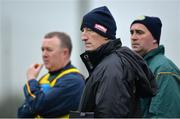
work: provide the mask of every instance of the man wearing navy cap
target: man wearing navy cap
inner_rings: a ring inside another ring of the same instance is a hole
[[[137,19],[133,21],[130,27],[131,37],[131,41],[132,49],[143,57],[147,63],[154,74],[155,74],[156,80],[158,87],[158,91],[157,95],[151,98],[144,99],[143,98],[141,102],[144,112],[144,117],[148,117],[153,118],[151,117],[164,118],[180,118],[180,102],[179,104],[180,98],[180,71],[176,65],[169,59],[165,56],[164,55],[165,49],[163,45],[159,45],[160,41],[161,29],[162,25],[161,21],[158,17],[142,16]]]
[[[152,97],[156,92],[156,86],[153,74],[152,73],[142,58],[128,48],[122,46],[120,39],[116,39],[116,23],[112,15],[107,7],[104,6],[94,9],[85,15],[84,15],[81,26],[81,32],[82,30],[81,38],[84,43],[85,47],[85,52],[81,56],[84,63],[89,72],[89,76],[86,80],[86,86],[83,93],[80,104],[79,108],[80,116],[86,117],[86,115],[94,113],[94,117],[104,117],[108,118],[117,117],[140,117],[138,101],[140,97]]]

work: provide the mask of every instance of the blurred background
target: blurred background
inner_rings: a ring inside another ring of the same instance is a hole
[[[84,50],[83,44],[80,38],[80,26],[83,15],[94,8],[97,7],[106,5],[112,13],[117,23],[117,37],[120,37],[124,46],[130,47],[130,36],[129,27],[132,21],[140,15],[157,16],[162,20],[163,25],[162,29],[161,42],[160,44],[164,44],[166,48],[166,56],[176,63],[180,69],[180,0],[0,0],[0,117],[9,117],[16,117],[17,110],[20,105],[24,101],[23,92],[23,87],[26,81],[26,71],[30,64],[35,63],[42,63],[41,56],[41,44],[43,37],[47,32],[54,31],[63,31],[67,33],[71,36],[73,44],[73,50],[71,58],[74,65],[80,69],[83,74],[87,77],[88,75],[87,71],[84,66],[79,56]],[[39,77],[46,73],[46,69],[43,68],[42,72],[40,73]]]

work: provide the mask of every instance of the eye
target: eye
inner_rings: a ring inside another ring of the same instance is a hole
[[[89,28],[86,27],[81,30],[81,31],[85,33],[87,33],[90,32],[88,33],[93,32],[93,30]]]
[[[83,29],[82,27],[81,32],[84,32],[84,28]]]
[[[133,35],[134,34],[134,30],[130,30],[130,34]]]
[[[48,48],[46,49],[48,52],[52,52],[54,50],[52,48]]]
[[[44,51],[44,48],[41,48],[41,51]]]
[[[48,52],[52,52],[53,50],[53,49],[48,47],[46,48],[41,48],[42,52],[46,52],[44,51]]]
[[[143,32],[145,31],[139,30],[136,31],[138,35],[139,33],[140,35],[145,33]]]
[[[87,31],[92,32],[93,30],[89,28],[87,28]]]

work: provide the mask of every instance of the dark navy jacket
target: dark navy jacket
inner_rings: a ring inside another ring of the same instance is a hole
[[[78,73],[70,73],[65,75],[58,79],[53,87],[48,87],[48,86],[44,89],[42,89],[42,88],[38,81],[34,79],[27,82],[27,84],[24,88],[25,97],[25,101],[23,105],[18,109],[18,117],[37,117],[35,116],[39,115],[42,117],[60,117],[67,114],[72,110],[77,110],[82,92],[84,87],[84,80],[82,75]],[[57,71],[53,72],[49,72],[50,76],[48,80],[52,81],[58,74],[71,68],[76,68],[69,63],[68,65],[61,69]],[[28,88],[27,86],[28,84],[31,95],[28,91]],[[34,95],[35,97],[32,96]]]

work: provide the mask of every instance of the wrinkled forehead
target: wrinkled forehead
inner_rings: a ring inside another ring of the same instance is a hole
[[[133,30],[138,30],[149,31],[146,26],[140,23],[135,23],[131,26],[130,30],[132,31]]]

